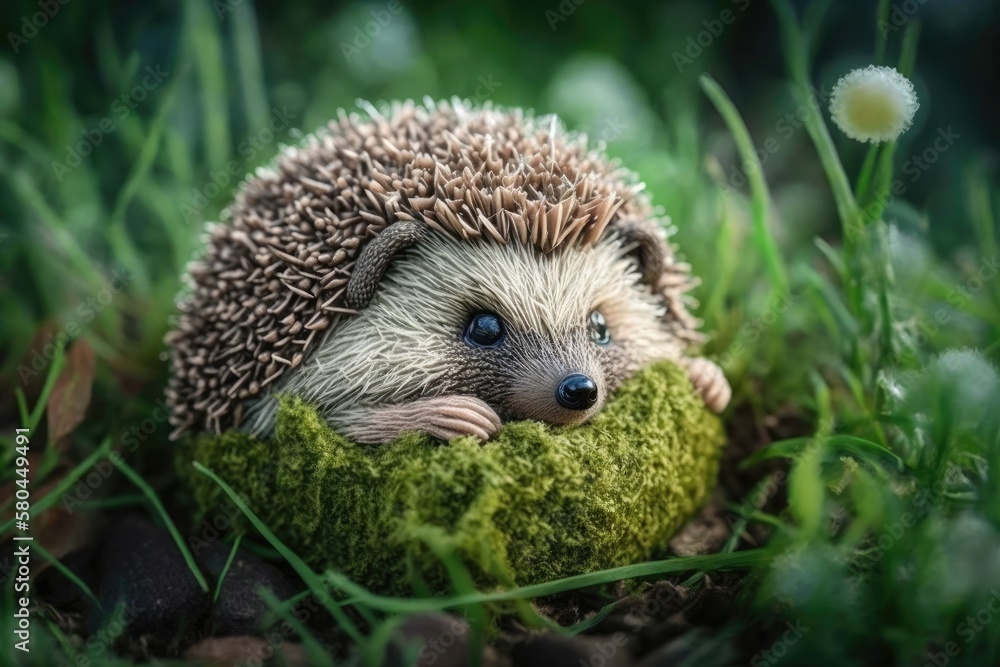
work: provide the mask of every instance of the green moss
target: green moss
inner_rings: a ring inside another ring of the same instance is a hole
[[[284,399],[278,415],[275,442],[260,442],[238,431],[188,441],[180,470],[192,486],[201,512],[208,512],[223,501],[221,490],[209,479],[195,472],[189,461],[198,460],[227,481],[274,532],[318,571],[331,566],[378,591],[408,591],[407,568],[436,589],[447,580],[435,549],[458,553],[478,583],[528,584],[641,561],[654,554],[708,496],[715,482],[723,438],[721,425],[693,393],[683,371],[668,362],[643,371],[624,385],[601,413],[584,426],[555,428],[536,422],[510,422],[485,446],[470,438],[458,438],[445,445],[426,436],[408,433],[389,445],[359,446],[334,433],[312,408],[296,398]]]

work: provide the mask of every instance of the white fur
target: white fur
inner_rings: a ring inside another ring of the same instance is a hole
[[[479,310],[494,311],[513,327],[543,335],[554,347],[567,338],[568,332],[584,329],[591,310],[601,309],[609,324],[615,344],[625,351],[629,375],[654,360],[681,357],[680,346],[662,321],[664,306],[641,281],[635,262],[615,237],[608,237],[593,246],[566,248],[545,254],[530,245],[502,244],[486,240],[460,240],[434,233],[394,259],[370,304],[357,316],[346,320],[330,330],[317,353],[252,408],[246,425],[252,432],[270,431],[276,406],[274,393],[289,392],[317,405],[334,427],[366,406],[383,406],[441,394],[454,373],[455,341],[461,338],[469,313]],[[527,369],[537,365],[539,373],[545,373],[545,362],[531,359],[533,350],[518,350]],[[530,401],[532,378],[526,378],[525,399]]]

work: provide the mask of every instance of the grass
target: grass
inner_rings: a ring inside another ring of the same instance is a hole
[[[113,458],[114,464],[135,486],[141,490],[164,523],[175,542],[186,563],[202,590],[208,593],[209,589],[208,582],[196,564],[195,560],[186,542],[171,519],[155,491],[140,475],[119,457]]]
[[[649,99],[625,121],[650,122],[648,136],[622,135],[608,150],[641,173],[656,202],[673,216],[677,242],[703,283],[696,291],[712,355],[721,360],[734,386],[734,404],[725,416],[735,444],[750,442],[740,468],[746,495],[728,497],[733,535],[719,554],[655,561],[521,588],[475,591],[460,560],[441,552],[454,586],[450,596],[387,597],[374,594],[336,572],[313,572],[233,495],[257,533],[235,536],[223,576],[242,545],[296,573],[305,592],[293,601],[268,600],[274,615],[292,626],[316,665],[348,660],[377,663],[407,616],[450,610],[470,619],[473,645],[490,640],[504,619],[570,636],[593,631],[622,606],[612,585],[626,580],[634,592],[663,579],[703,591],[731,572],[744,573],[735,617],[706,637],[692,664],[715,664],[725,650],[743,660],[796,663],[912,665],[948,658],[948,665],[995,664],[1000,658],[1000,620],[987,604],[1000,585],[1000,441],[995,366],[1000,359],[1000,281],[982,272],[996,252],[999,189],[984,152],[967,143],[941,161],[965,165],[950,183],[942,171],[928,172],[918,185],[939,193],[936,219],[904,202],[870,208],[885,197],[904,157],[925,150],[934,130],[864,151],[831,128],[813,92],[826,63],[814,63],[835,3],[815,3],[799,15],[783,0],[773,1],[790,92],[768,100],[726,93],[727,71],[707,49],[702,64],[718,76],[686,77],[667,71],[648,74]],[[197,248],[200,224],[182,210],[231,159],[249,173],[297,135],[288,129],[248,157],[236,147],[266,125],[271,107],[290,106],[306,131],[355,97],[474,94],[443,74],[467,62],[501,82],[497,101],[559,111],[574,125],[606,120],[587,109],[563,108],[546,95],[536,40],[524,39],[524,54],[481,53],[434,15],[393,19],[397,47],[421,49],[410,65],[372,59],[363,71],[326,53],[293,79],[275,82],[283,53],[314,47],[320,35],[350,33],[354,24],[322,25],[290,15],[282,25],[314,28],[277,34],[243,2],[219,20],[210,5],[192,0],[180,6],[173,47],[138,51],[107,15],[96,23],[96,90],[72,89],[73,58],[53,48],[58,21],[32,44],[33,58],[18,61],[25,100],[17,116],[0,117],[3,223],[0,243],[3,381],[12,426],[3,430],[4,462],[12,461],[14,425],[32,431],[32,522],[59,511],[100,462],[113,461],[116,471],[80,511],[137,506],[167,526],[201,587],[216,594],[221,583],[201,574],[184,540],[187,519],[175,499],[166,426],[158,422],[137,448],[128,447],[130,429],[152,418],[166,377],[162,343],[184,265]],[[45,407],[59,378],[72,371],[59,344],[37,369],[30,364],[32,344],[73,325],[98,354],[98,370],[87,418],[64,443],[46,442]],[[47,606],[35,607],[32,663],[56,664],[86,657],[99,666],[129,663],[126,645],[96,654]],[[804,131],[775,154],[797,173],[792,180],[758,157],[754,139],[768,108],[805,106]],[[885,0],[864,21],[877,35],[867,59],[919,75],[920,21],[915,17],[885,41],[874,25],[891,7]],[[583,591],[602,600],[593,616],[562,626],[542,613],[538,600]],[[124,117],[111,112],[111,101],[131,89],[158,57],[171,75]],[[114,131],[59,179],[52,168],[104,115],[114,118]],[[664,33],[636,56],[643,62],[669,62],[670,46],[701,30],[697,14],[677,16],[677,33]],[[608,22],[602,7],[582,5],[552,39]],[[95,600],[85,580],[56,558],[52,534],[39,539],[39,556]],[[323,633],[293,612],[308,595],[316,596],[333,632]],[[728,161],[753,164],[748,196],[727,181]],[[0,600],[0,632],[12,636],[13,591],[7,586]],[[231,183],[199,212],[203,220],[215,219],[234,189]],[[13,501],[0,493],[1,535],[10,534]],[[133,277],[123,290],[111,289],[111,275],[122,266]],[[791,644],[782,640],[786,622],[808,629]],[[811,205],[795,208],[795,185],[805,188]],[[3,642],[0,662],[26,659]],[[58,18],[68,24],[82,20],[70,4]],[[708,155],[721,141],[738,159]],[[558,78],[564,70],[551,58],[543,76]],[[165,34],[147,25],[147,43],[158,45]],[[764,531],[770,538],[754,547],[744,537]],[[405,39],[411,28],[426,37],[417,47]],[[941,240],[949,224],[966,237]],[[501,38],[491,28],[483,28],[482,43]],[[8,464],[0,480],[14,479]]]

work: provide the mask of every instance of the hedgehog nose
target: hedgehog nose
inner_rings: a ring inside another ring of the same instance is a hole
[[[597,386],[593,379],[585,375],[579,374],[571,374],[563,379],[556,391],[556,397],[559,404],[568,409],[575,410],[585,410],[590,408],[597,402],[599,395]]]

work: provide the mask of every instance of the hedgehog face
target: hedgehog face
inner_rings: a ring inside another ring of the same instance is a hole
[[[599,336],[588,324],[590,316],[584,311],[579,313],[576,322],[565,322],[550,335],[534,331],[526,322],[496,313],[476,313],[472,315],[462,341],[469,349],[455,349],[451,354],[460,364],[466,377],[475,379],[471,384],[472,394],[488,403],[502,419],[534,419],[556,424],[566,424],[582,422],[602,407],[609,393],[620,381],[622,374],[615,364],[615,357],[609,351],[611,339],[607,326],[601,327]],[[599,310],[591,310],[591,316],[605,321]],[[497,342],[487,345],[480,344],[495,337]]]
[[[652,361],[679,356],[677,344],[661,319],[664,307],[641,278],[637,262],[629,252],[634,249],[613,236],[590,247],[575,247],[546,254],[529,245],[458,239],[432,233],[394,259],[368,306],[356,317],[340,324],[313,358],[281,390],[295,393],[320,406],[331,423],[337,426],[344,408],[401,403],[427,396],[456,394],[475,397],[487,403],[502,420],[533,419],[555,424],[581,423],[601,409],[618,384]]]
[[[510,322],[501,314],[490,312],[477,312],[470,317],[461,340],[472,349],[465,353],[469,375],[479,379],[477,396],[483,400],[491,399],[493,409],[506,418],[534,418],[557,424],[581,422],[600,407],[608,390],[608,378],[617,376],[610,363],[614,359],[604,350],[592,349],[593,344],[608,349],[612,342],[610,330],[601,311],[595,309],[576,323],[572,323],[553,338],[533,332],[521,322]],[[581,325],[586,319],[586,331]]]

